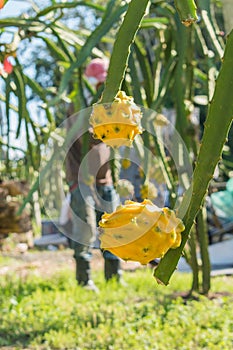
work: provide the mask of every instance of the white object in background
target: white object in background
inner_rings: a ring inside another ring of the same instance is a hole
[[[61,212],[60,210],[59,224],[61,225],[65,225],[69,220],[71,216],[70,213],[70,209],[71,195],[72,194],[68,193],[62,203]]]
[[[212,270],[224,268],[229,267],[229,268],[233,266],[233,239],[227,239],[227,240],[213,244],[208,247],[210,261],[212,269]],[[183,257],[181,257],[178,263],[177,270],[183,272],[191,272],[191,269]],[[197,257],[200,258],[200,256]]]

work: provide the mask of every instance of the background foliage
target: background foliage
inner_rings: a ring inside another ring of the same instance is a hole
[[[41,349],[112,349],[116,350],[125,349],[183,349],[230,349],[233,341],[231,309],[232,296],[218,292],[223,290],[223,284],[228,293],[233,293],[232,278],[228,277],[214,277],[212,290],[217,298],[211,300],[203,297],[185,302],[182,298],[177,296],[187,291],[187,286],[191,281],[191,275],[176,273],[169,287],[165,288],[156,284],[151,277],[151,269],[146,269],[123,273],[126,286],[120,286],[113,281],[107,285],[99,271],[94,273],[94,280],[100,289],[100,293],[96,295],[77,286],[71,271],[66,268],[55,275],[43,277],[31,271],[23,281],[14,274],[7,274],[1,280],[1,291],[0,302],[2,311],[0,315],[0,346],[10,346],[14,349],[20,348]]]
[[[181,248],[167,254],[155,272],[157,279],[166,284],[174,270],[188,238],[195,218],[198,213],[199,236],[192,235],[194,245],[190,247],[192,268],[196,275],[192,289],[199,290],[196,250],[197,246],[201,246],[203,281],[202,292],[207,293],[210,287],[210,265],[208,259],[207,238],[201,206],[217,163],[221,163],[221,179],[227,178],[231,169],[231,145],[228,146],[227,162],[220,162],[220,157],[232,121],[233,107],[231,71],[232,71],[232,32],[229,36],[227,47],[221,2],[206,0],[197,2],[197,14],[193,0],[185,2],[133,0],[131,2],[114,0],[109,0],[106,7],[101,1],[50,2],[44,7],[39,3],[34,3],[29,13],[18,18],[2,18],[0,22],[3,40],[1,44],[0,60],[10,59],[14,65],[12,73],[3,72],[1,80],[4,92],[0,97],[4,101],[0,143],[2,156],[1,171],[3,178],[16,177],[25,177],[34,183],[22,209],[28,201],[33,201],[32,193],[38,190],[39,179],[51,166],[54,159],[43,168],[44,160],[47,162],[45,148],[49,143],[56,144],[61,137],[60,130],[56,128],[65,117],[68,104],[73,102],[75,112],[99,100],[102,93],[102,102],[111,102],[120,87],[134,97],[136,103],[162,113],[164,108],[175,110],[176,120],[176,128],[184,141],[194,166],[194,175],[189,191],[186,191],[179,211],[179,215],[187,204],[186,199],[193,187],[192,198],[184,219],[186,227]],[[159,144],[157,136],[152,138],[145,132],[142,136],[145,147],[155,149],[154,156],[160,160],[160,167],[167,181],[171,207],[177,194],[178,180],[171,161]],[[90,85],[83,73],[88,62],[95,57],[110,58],[109,72],[105,86],[97,90]],[[145,171],[145,182],[151,166],[149,158],[145,156],[142,160]],[[193,120],[194,107],[199,107],[201,116],[200,123]],[[19,147],[14,144],[15,139],[19,139],[23,134],[25,142]],[[35,116],[32,106],[33,101],[39,107]],[[198,23],[187,26],[193,19]],[[203,133],[202,148],[199,142]],[[30,60],[25,59],[29,52]],[[50,186],[56,186],[52,180]],[[216,76],[219,82],[215,85]],[[220,63],[224,53],[224,61]],[[84,91],[88,91],[88,98]],[[57,198],[50,198],[55,202]]]

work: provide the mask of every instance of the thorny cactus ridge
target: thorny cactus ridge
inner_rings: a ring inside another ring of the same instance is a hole
[[[150,3],[149,0],[131,0],[128,7],[126,14],[118,32],[114,45],[109,65],[108,74],[106,81],[105,88],[102,96],[101,103],[108,103],[112,101],[117,94],[117,92],[121,89],[121,85],[128,65],[128,60],[130,53],[130,49],[131,45],[134,41],[136,35],[146,11],[148,4]],[[117,72],[117,75],[114,73]]]
[[[194,0],[175,0],[175,5],[181,21],[183,25],[184,24],[187,27],[196,22],[198,18],[197,15],[196,10],[197,8]]]
[[[158,266],[155,270],[154,275],[158,282],[167,285],[172,275],[176,268],[179,259],[189,236],[190,231],[196,216],[201,206],[207,190],[208,186],[220,157],[232,122],[233,114],[233,77],[232,73],[233,65],[233,29],[228,37],[221,68],[217,79],[214,94],[210,104],[205,126],[204,132],[193,176],[192,185],[193,189],[190,203],[186,203],[189,196],[188,190],[184,197],[179,210],[178,214],[181,218],[185,214],[184,218],[185,230],[182,236],[182,242],[180,247],[174,251],[170,250],[160,262]]]

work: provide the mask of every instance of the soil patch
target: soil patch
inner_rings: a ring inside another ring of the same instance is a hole
[[[75,269],[75,262],[73,256],[73,249],[65,249],[63,250],[52,251],[44,250],[40,251],[34,250],[30,250],[24,253],[8,253],[2,252],[0,256],[1,256],[0,271],[0,276],[3,275],[16,272],[19,275],[23,277],[33,270],[37,275],[49,276],[60,270],[69,268],[74,271]],[[93,257],[91,263],[91,269],[96,270],[103,269],[104,264],[104,260],[101,253],[99,249],[92,249]],[[121,265],[123,270],[133,271],[139,268],[143,268],[140,263],[134,262],[126,262],[122,261]]]

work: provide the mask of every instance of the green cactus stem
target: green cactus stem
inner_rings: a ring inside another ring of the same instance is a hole
[[[182,23],[183,24],[188,27],[189,26],[197,20],[197,15],[196,11],[197,7],[194,0],[175,0],[175,5],[181,21]]]
[[[178,216],[182,217],[185,212],[183,220],[186,228],[182,236],[182,242],[180,247],[174,250],[170,250],[159,263],[158,267],[154,270],[154,275],[158,282],[167,285],[176,267],[185,245],[189,236],[190,231],[196,216],[201,206],[216,166],[221,156],[222,150],[232,123],[233,113],[233,77],[232,73],[233,67],[233,29],[228,37],[222,64],[218,77],[213,97],[209,109],[205,124],[205,128],[199,153],[198,154],[196,165],[193,176],[192,185],[192,195],[189,205],[187,199],[190,194],[191,188],[186,193],[178,210]]]
[[[145,14],[145,12],[149,2],[149,0],[132,0],[130,3],[122,24],[117,35],[110,61],[106,83],[102,98],[100,103],[107,103],[112,102],[117,93],[121,87],[122,82],[124,78],[125,72],[128,64],[128,60],[130,53],[130,48],[132,43],[134,42],[135,36],[140,26],[141,21]]]
[[[200,248],[200,252],[202,263],[202,293],[206,295],[207,295],[210,289],[211,284],[210,277],[210,271],[211,269],[209,256],[208,251],[208,243],[207,222],[207,212],[205,207],[203,207],[198,213],[196,221],[197,221],[197,230]]]
[[[197,248],[196,250],[197,243],[197,239],[195,229],[192,229],[190,235],[189,244],[191,256],[190,254],[190,263],[192,270],[193,275],[192,280],[191,294],[193,291],[198,292],[199,290],[199,269],[197,255]]]

